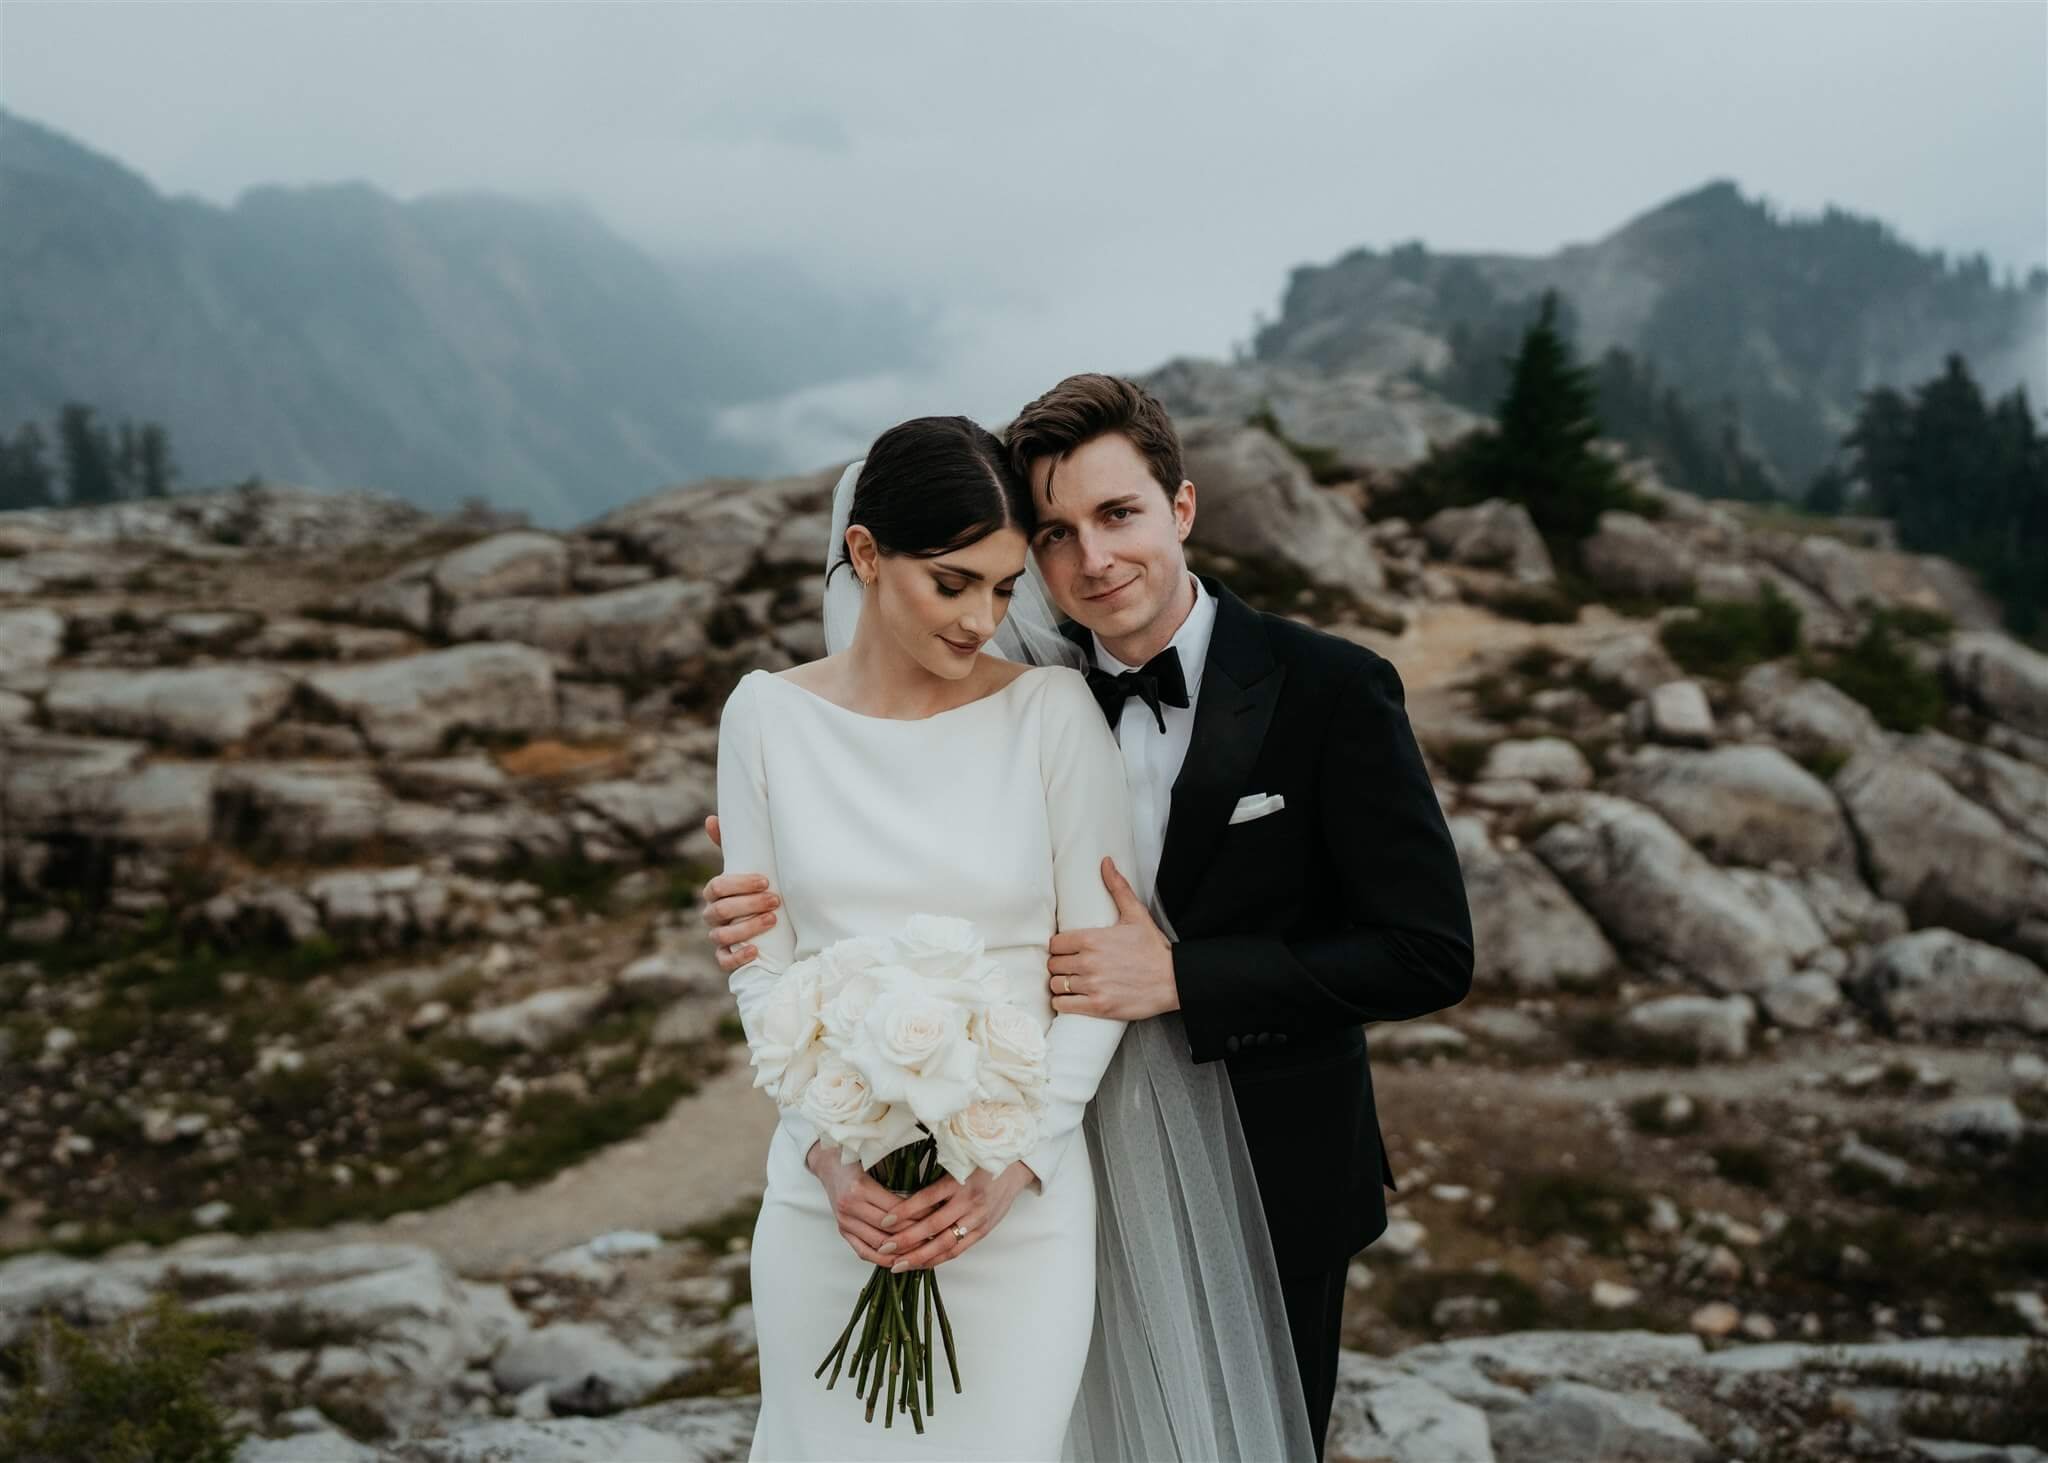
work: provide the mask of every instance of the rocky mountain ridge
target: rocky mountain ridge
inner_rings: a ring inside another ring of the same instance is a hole
[[[1904,388],[1938,374],[1947,353],[1960,353],[1998,394],[2024,382],[2036,404],[2048,398],[2048,270],[2037,269],[2024,281],[1995,282],[1982,258],[1954,260],[1909,246],[1876,220],[1831,207],[1816,218],[1785,217],[1720,179],[1649,209],[1593,242],[1566,246],[1544,256],[1433,252],[1416,243],[1384,251],[1364,249],[1292,272],[1279,315],[1256,338],[1256,357],[1264,364],[1327,372],[1443,375],[1460,347],[1479,354],[1510,349],[1544,291],[1557,290],[1575,322],[1576,349],[1590,362],[1616,346],[1649,363],[1706,419],[1730,400],[1748,435],[1796,497],[1852,424],[1860,392],[1881,384]]]
[[[0,109],[0,320],[0,432],[54,419],[61,402],[84,401],[110,419],[134,415],[166,425],[184,484],[227,483],[261,471],[332,489],[374,484],[441,513],[474,496],[561,526],[683,474],[759,469],[759,450],[728,440],[715,427],[720,407],[781,394],[852,368],[854,341],[869,370],[912,359],[924,326],[887,306],[845,301],[795,271],[720,259],[656,260],[584,209],[471,191],[400,200],[364,183],[249,189],[227,208],[162,193],[116,160]],[[807,318],[802,336],[762,327]]]

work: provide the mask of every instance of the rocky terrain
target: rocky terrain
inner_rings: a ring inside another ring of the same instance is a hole
[[[731,1060],[736,1030],[695,918],[720,697],[742,672],[816,656],[830,470],[773,482],[718,480],[672,489],[560,534],[479,512],[435,518],[388,499],[277,488],[0,519],[0,1242],[0,1349],[48,1313],[110,1329],[166,1294],[255,1338],[227,1364],[245,1460],[743,1457],[753,1408],[745,1249],[770,1113]],[[1389,1232],[1355,1262],[1332,1458],[2029,1459],[2048,1331],[2048,657],[1997,632],[1994,612],[1954,566],[1890,549],[1883,524],[1798,520],[1684,499],[1633,469],[1661,516],[1611,514],[1565,572],[1514,503],[1392,518],[1388,474],[1467,422],[1397,379],[1186,365],[1175,397],[1203,498],[1194,556],[1260,602],[1373,646],[1396,662],[1467,872],[1480,949],[1474,997],[1440,1018],[1371,1029],[1377,1092],[1401,1186]]]

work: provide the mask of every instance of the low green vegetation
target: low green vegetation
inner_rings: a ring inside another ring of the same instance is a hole
[[[1807,747],[1793,752],[1794,758],[1804,769],[1823,782],[1831,782],[1835,776],[1850,760],[1851,754],[1844,749],[1827,747]]]
[[[535,885],[547,899],[566,898],[582,910],[602,912],[612,888],[627,870],[624,866],[589,860],[579,850],[567,856],[523,861],[501,871],[501,877],[508,881],[521,880]]]
[[[1948,697],[1938,674],[1922,666],[1900,642],[1901,630],[1896,616],[1875,615],[1857,640],[1845,651],[1815,659],[1810,670],[1868,708],[1881,725],[1892,731],[1911,733],[1939,722],[1948,708]]]
[[[1469,783],[1476,780],[1493,746],[1491,741],[1483,739],[1457,739],[1444,745],[1439,754],[1441,761],[1454,780],[1461,783]]]
[[[668,1235],[670,1239],[685,1238],[698,1242],[714,1253],[722,1254],[735,1248],[735,1241],[750,1241],[758,1218],[760,1207],[760,1197],[753,1197],[742,1201],[718,1217],[690,1226],[679,1233]]]
[[[1568,1033],[1574,1048],[1586,1058],[1648,1066],[1697,1066],[1700,1057],[1693,1047],[1674,1038],[1630,1024],[1614,1011],[1597,1010],[1582,1015],[1568,1025]]]
[[[1694,613],[1673,618],[1660,629],[1659,640],[1675,662],[1692,674],[1731,680],[1754,665],[1795,653],[1799,646],[1800,610],[1767,581],[1755,600],[1712,600],[1700,602]]]
[[[1484,601],[1487,607],[1507,618],[1539,624],[1576,622],[1581,602],[1558,584],[1516,584],[1508,585],[1487,594]]]
[[[1597,1253],[1619,1253],[1626,1231],[1647,1221],[1650,1205],[1645,1197],[1623,1181],[1568,1170],[1538,1170],[1506,1174],[1490,1221],[1497,1227],[1532,1243],[1557,1235],[1573,1235],[1585,1239]]]
[[[209,1388],[221,1359],[246,1347],[251,1337],[194,1315],[173,1298],[159,1295],[145,1311],[95,1332],[76,1329],[55,1315],[39,1319],[25,1337],[0,1355],[0,1368],[13,1392],[0,1410],[0,1457],[28,1463],[231,1463],[240,1440]]]
[[[1771,1192],[1777,1185],[1778,1175],[1776,1162],[1766,1148],[1757,1144],[1725,1143],[1710,1147],[1709,1153],[1720,1176],[1730,1182],[1765,1193]]]
[[[1488,1315],[1483,1329],[1491,1333],[1531,1330],[1545,1323],[1545,1306],[1536,1289],[1518,1276],[1506,1271],[1406,1270],[1393,1276],[1389,1294],[1382,1303],[1387,1318],[1408,1331],[1435,1337],[1447,1329],[1438,1322],[1438,1308],[1447,1300],[1470,1298],[1484,1306]]]
[[[2011,1365],[1973,1368],[1963,1373],[1924,1373],[1901,1383],[1928,1394],[1909,1402],[1901,1417],[1904,1430],[1913,1435],[1984,1444],[1993,1447],[2037,1446],[2048,1437],[2048,1342],[2030,1345],[2021,1360]]]
[[[1759,1269],[1764,1289],[1776,1307],[1820,1313],[1831,1334],[1869,1326],[1872,1307],[1899,1304],[1898,1276],[1910,1274],[1923,1279],[1922,1302],[1937,1308],[1951,1331],[1960,1334],[2014,1334],[2025,1330],[2023,1321],[1996,1298],[2001,1293],[2026,1287],[2048,1261],[2048,1243],[2030,1234],[1967,1233],[1943,1226],[1930,1231],[1927,1217],[1885,1204],[1849,1217],[1836,1217],[1831,1206],[1795,1213],[1783,1230],[1766,1242]]]

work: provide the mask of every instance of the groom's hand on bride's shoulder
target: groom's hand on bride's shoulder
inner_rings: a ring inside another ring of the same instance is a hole
[[[1117,908],[1116,925],[1059,932],[1049,941],[1048,982],[1054,1010],[1128,1021],[1148,1018],[1180,1007],[1171,945],[1111,858],[1102,860],[1103,881]]]
[[[756,958],[757,952],[749,942],[775,924],[780,901],[764,876],[729,872],[715,876],[700,889],[699,900],[708,934],[714,944],[718,965],[728,975]],[[723,847],[716,814],[706,817],[705,828],[714,845]]]

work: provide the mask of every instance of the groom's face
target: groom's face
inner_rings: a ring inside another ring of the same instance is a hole
[[[1041,458],[1031,465],[1031,484],[1040,524],[1032,545],[1041,577],[1057,607],[1106,642],[1140,640],[1180,609],[1188,572],[1182,545],[1195,520],[1195,487],[1184,480],[1170,497],[1142,455],[1121,432],[1110,432],[1079,445],[1063,459]]]

